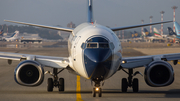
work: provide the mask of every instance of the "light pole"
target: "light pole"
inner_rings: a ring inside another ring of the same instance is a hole
[[[175,9],[179,8],[177,6],[173,6],[172,9],[174,9],[173,16],[173,22],[175,22]],[[175,33],[175,25],[173,23],[173,30]]]
[[[163,22],[163,15],[165,12],[163,11],[159,12],[161,13],[161,22]],[[161,25],[161,35],[163,35],[163,23]]]

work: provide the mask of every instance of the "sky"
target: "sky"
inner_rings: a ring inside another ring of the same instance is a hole
[[[71,22],[71,21],[76,24],[76,26],[82,23],[87,21],[87,0],[0,0],[0,24],[7,24],[9,25],[13,23],[4,22],[3,19],[12,20],[26,22],[53,26],[60,25],[67,28],[67,24]],[[177,6],[176,13],[176,20],[180,25],[180,0],[93,0],[93,11],[94,19],[97,23],[105,26],[114,27],[118,27],[132,25],[141,24],[141,20],[144,20],[144,23],[150,23],[150,18],[148,17],[153,16],[152,22],[160,22],[161,20],[161,16],[160,12],[164,10],[164,21],[174,20],[173,19],[173,11],[172,6]],[[171,27],[173,26],[173,22],[168,24],[164,24],[164,28]],[[160,25],[158,25],[157,28],[160,28]]]

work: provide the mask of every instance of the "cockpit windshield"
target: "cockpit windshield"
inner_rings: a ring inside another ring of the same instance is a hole
[[[101,42],[92,42],[94,43],[90,42],[92,43],[87,43],[87,48],[109,48],[109,45],[106,41],[105,43]]]
[[[109,44],[107,43],[99,43],[99,48],[109,48]]]
[[[97,43],[87,43],[87,48],[98,48],[98,47]]]
[[[80,47],[85,48],[109,48],[109,43],[105,38],[101,37],[93,37],[95,38],[88,39],[86,45],[85,43],[81,45],[83,46]]]

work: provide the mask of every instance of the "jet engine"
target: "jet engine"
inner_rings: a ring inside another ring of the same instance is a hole
[[[43,68],[38,62],[30,60],[24,60],[26,61],[22,61],[16,68],[14,72],[15,81],[19,84],[25,86],[37,86],[41,84],[43,82],[44,78],[44,72]]]
[[[158,87],[167,86],[173,83],[174,79],[174,72],[172,67],[168,62],[164,61],[154,61],[152,62],[146,67],[145,72],[145,80],[148,85],[154,87]]]

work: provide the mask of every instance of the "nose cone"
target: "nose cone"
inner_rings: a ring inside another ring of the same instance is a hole
[[[111,67],[112,59],[112,53],[110,49],[103,49],[97,48],[99,49],[85,49],[84,52],[84,60],[85,66],[89,79],[101,79],[103,80],[108,74]]]

